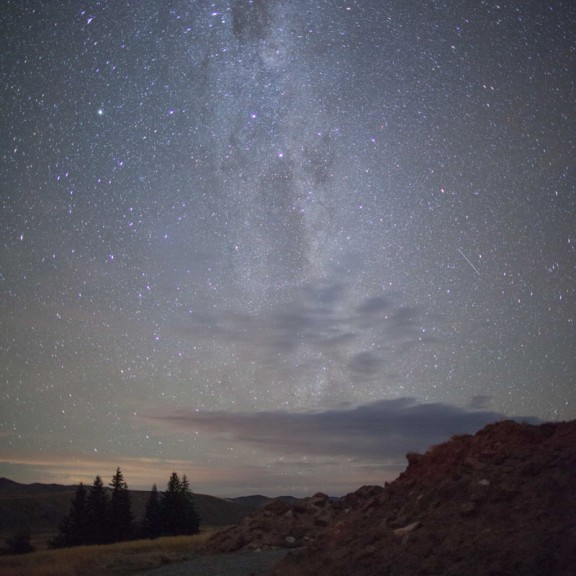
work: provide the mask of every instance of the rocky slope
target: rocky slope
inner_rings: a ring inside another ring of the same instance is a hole
[[[506,421],[488,426],[473,436],[459,436],[446,443],[432,448],[424,455],[408,454],[408,469],[397,480],[383,487],[366,487],[334,503],[320,494],[299,504],[299,508],[272,504],[245,520],[240,526],[218,535],[210,545],[222,551],[248,547],[306,545],[288,556],[274,570],[274,576],[377,576],[487,576],[574,576],[576,572],[576,421],[536,426]]]
[[[208,549],[213,552],[231,552],[239,550],[252,550],[279,547],[298,548],[310,543],[322,534],[339,519],[343,517],[359,500],[383,489],[379,487],[363,489],[337,500],[330,499],[327,495],[319,493],[310,498],[303,499],[295,503],[279,500],[272,501],[256,512],[246,517],[241,523],[217,533],[208,543]]]

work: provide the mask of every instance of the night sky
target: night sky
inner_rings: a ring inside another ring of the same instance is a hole
[[[131,488],[163,487],[172,469],[188,475],[194,491],[220,495],[341,493],[393,479],[405,466],[404,455],[506,417],[535,421],[576,419],[576,6],[572,1],[417,0],[205,0],[3,0],[0,17],[0,475],[22,482],[90,483],[97,473],[108,479],[120,465]]]

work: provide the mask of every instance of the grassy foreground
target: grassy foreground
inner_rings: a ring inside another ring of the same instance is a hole
[[[153,568],[170,563],[183,561],[198,555],[202,551],[204,543],[215,531],[207,530],[192,536],[167,537],[154,540],[138,540],[102,546],[85,546],[54,550],[45,550],[25,555],[0,557],[0,575],[5,576],[102,576],[106,575],[119,576]]]

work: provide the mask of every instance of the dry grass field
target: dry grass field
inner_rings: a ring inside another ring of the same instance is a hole
[[[206,530],[196,535],[160,538],[156,540],[140,540],[101,546],[86,546],[55,550],[44,550],[21,556],[0,556],[0,575],[9,576],[119,576],[157,567],[166,564],[183,561],[197,556],[202,550],[206,541],[214,531]]]

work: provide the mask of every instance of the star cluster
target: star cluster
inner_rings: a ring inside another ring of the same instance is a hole
[[[372,441],[388,446],[385,427],[374,425],[372,439],[353,431],[365,414],[415,426],[397,425],[402,449],[425,449],[435,422],[443,433],[470,431],[484,421],[505,416],[552,420],[576,418],[576,174],[574,170],[576,122],[576,11],[569,1],[326,1],[314,2],[265,0],[80,2],[6,0],[1,16],[0,247],[0,472],[19,480],[79,481],[122,464],[129,482],[147,487],[181,464],[201,491],[228,494],[251,491],[303,493],[328,486],[335,492],[356,488],[354,483],[383,482],[386,469],[398,471],[397,450],[378,459]],[[431,419],[421,434],[411,411]],[[308,452],[298,433],[320,443]]]

